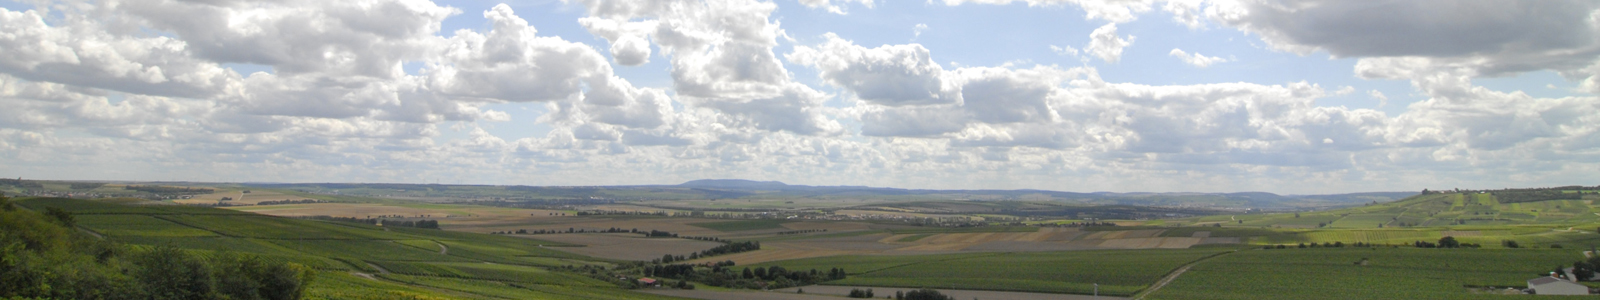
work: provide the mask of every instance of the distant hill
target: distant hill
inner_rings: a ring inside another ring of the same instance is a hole
[[[784,183],[776,181],[758,181],[735,179],[704,179],[690,181],[677,185],[677,187],[698,188],[744,189],[782,190],[791,187]]]
[[[497,198],[509,200],[554,200],[567,199],[591,201],[649,201],[653,200],[785,198],[798,199],[890,199],[899,200],[1056,201],[1095,205],[1120,205],[1230,209],[1235,210],[1248,208],[1283,211],[1317,210],[1389,202],[1419,194],[1415,192],[1375,192],[1321,195],[1282,195],[1265,192],[1204,193],[1186,192],[1157,193],[1143,192],[1118,193],[1112,192],[1098,192],[1088,193],[1027,189],[1011,190],[958,190],[912,189],[858,186],[823,186],[793,185],[782,182],[735,179],[702,179],[671,185],[603,186],[497,186],[473,185],[325,183],[281,184],[244,184],[250,186],[299,190],[304,192],[376,197],[447,198]]]

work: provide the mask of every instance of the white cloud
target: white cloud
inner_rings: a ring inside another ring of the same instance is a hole
[[[648,63],[651,52],[650,45],[646,37],[659,25],[654,22],[629,22],[625,23],[610,19],[588,17],[579,19],[580,23],[593,34],[606,39],[611,45],[610,50],[613,57],[619,65],[636,66]]]
[[[633,184],[730,177],[812,184],[855,184],[911,187],[1319,192],[1402,188],[1441,183],[1545,186],[1594,179],[1592,169],[1600,159],[1600,103],[1592,96],[1541,98],[1473,85],[1474,79],[1551,69],[1593,91],[1596,51],[1588,3],[1516,3],[1560,13],[1531,13],[1496,2],[1467,3],[1458,16],[1412,3],[1310,2],[1284,4],[1168,1],[1161,8],[1186,27],[1241,28],[1280,50],[1358,58],[1353,73],[1360,78],[1411,80],[1420,100],[1394,112],[1316,105],[1321,99],[1364,91],[1385,107],[1388,96],[1357,83],[1325,88],[1315,82],[1238,82],[1167,85],[1106,81],[1094,67],[1067,68],[1023,62],[993,66],[933,62],[944,49],[932,44],[856,45],[877,37],[850,32],[827,35],[816,45],[790,39],[773,4],[748,0],[578,1],[588,13],[577,21],[593,38],[554,37],[528,24],[541,12],[515,12],[502,4],[482,13],[485,26],[440,33],[444,19],[462,12],[441,4],[418,0],[230,2],[141,0],[116,6],[56,3],[49,12],[0,10],[0,98],[0,168],[31,177],[77,179],[428,182],[440,177],[471,183],[540,184]],[[1056,54],[1116,62],[1135,38],[1117,34],[1118,26],[1150,11],[1154,1],[984,1],[961,3],[1081,6],[1086,19],[1107,21],[1083,48],[1050,46]],[[666,59],[668,84],[636,87],[611,69],[648,63]],[[490,109],[509,102],[543,102],[538,117]],[[1470,29],[1503,25],[1550,35],[1468,34]],[[1200,67],[1224,59],[1174,49],[1168,54]],[[276,72],[241,75],[220,66],[235,63],[267,65]],[[494,134],[519,125],[549,134],[515,139]],[[807,1],[812,7],[829,10],[864,1]],[[1363,30],[1361,22],[1393,25],[1392,32]],[[1419,34],[1466,37],[1444,41],[1411,39]],[[1105,72],[1125,79],[1125,68],[1112,65]],[[239,169],[253,170],[247,178],[224,178]],[[408,75],[400,65],[422,65]],[[1484,172],[1507,175],[1485,180]]]
[[[1090,43],[1085,47],[1083,51],[1098,57],[1107,62],[1115,63],[1120,60],[1123,48],[1131,45],[1136,37],[1130,35],[1126,38],[1119,37],[1117,34],[1117,27],[1115,23],[1109,23],[1093,31],[1090,35]]]
[[[943,0],[946,5],[954,6],[969,3],[996,5],[1003,5],[1018,2],[1024,2],[1031,6],[1047,6],[1072,5],[1080,7],[1087,13],[1084,19],[1089,20],[1099,19],[1117,23],[1124,23],[1136,20],[1138,14],[1150,11],[1154,1],[1150,0]]]
[[[846,10],[839,5],[835,5],[831,2],[845,3],[856,2],[870,9],[874,7],[874,0],[797,0],[802,4],[813,9],[818,8],[822,8],[832,13],[843,15],[847,14]]]
[[[1595,20],[1600,4],[1592,1],[1479,1],[1452,2],[1445,8],[1438,3],[1410,2],[1309,1],[1290,5],[1261,1],[1217,2],[1206,9],[1206,15],[1217,22],[1256,34],[1274,48],[1304,55],[1316,50],[1324,50],[1336,57],[1362,57],[1357,73],[1366,78],[1412,79],[1447,73],[1465,76],[1501,76],[1546,69],[1556,71],[1570,80],[1581,81],[1586,91],[1600,91],[1594,83],[1600,75],[1600,38],[1596,38],[1600,23]]]
[[[1055,53],[1059,55],[1066,56],[1075,56],[1079,55],[1079,50],[1070,46],[1064,46],[1050,45],[1050,49]]]
[[[786,57],[793,63],[815,67],[821,71],[820,77],[830,84],[846,88],[859,98],[873,103],[890,106],[953,103],[956,99],[945,91],[941,76],[944,70],[931,59],[929,50],[917,44],[901,45],[886,45],[876,48],[860,47],[831,33],[824,36],[828,41],[816,47],[797,46],[794,52]]]
[[[1379,100],[1379,104],[1378,107],[1382,108],[1388,104],[1389,98],[1381,92],[1376,90],[1368,90],[1368,95],[1375,99]]]
[[[1227,62],[1227,59],[1219,57],[1210,57],[1195,53],[1191,54],[1177,48],[1175,48],[1169,52],[1169,56],[1177,57],[1185,63],[1197,67],[1204,68],[1216,63]]]
[[[924,31],[928,30],[929,27],[925,24],[921,23],[914,25],[913,31],[914,35],[913,39],[920,36]]]
[[[1200,29],[1205,27],[1202,18],[1202,11],[1201,6],[1204,0],[1170,0],[1163,6],[1163,10],[1173,15],[1173,21],[1184,25],[1191,29]]]

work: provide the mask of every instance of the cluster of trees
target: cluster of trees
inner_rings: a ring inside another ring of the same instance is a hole
[[[846,276],[843,269],[835,268],[825,273],[814,269],[806,271],[790,270],[777,266],[767,268],[761,267],[736,270],[732,261],[726,261],[713,264],[641,264],[634,266],[641,270],[636,274],[644,276],[698,282],[718,287],[753,289],[770,289],[809,285],[824,281],[842,279]]]
[[[611,227],[604,230],[586,230],[586,228],[579,228],[567,227],[566,231],[558,230],[528,230],[506,231],[494,231],[489,235],[554,235],[554,233],[640,233],[640,235],[651,236],[654,238],[679,238],[675,233],[667,233],[667,231],[658,231],[654,230],[648,231],[638,231],[638,227],[631,230],[625,230],[622,228]],[[652,236],[654,235],[662,235],[660,236]]]
[[[156,194],[176,194],[185,195],[206,194],[213,193],[214,189],[201,188],[179,187],[172,187],[153,185],[129,185],[124,187],[124,189]]]
[[[896,291],[892,299],[899,300],[955,300],[955,298],[950,296],[945,295],[936,290],[924,288],[908,292]],[[871,288],[863,290],[861,289],[852,289],[847,296],[851,298],[876,298]]]
[[[1520,248],[1520,244],[1517,242],[1513,240],[1502,240],[1502,246],[1506,247],[1507,248]]]
[[[643,215],[664,216],[668,216],[667,212],[661,211],[652,212],[632,211],[622,211],[614,210],[608,211],[597,210],[593,211],[579,211],[575,214],[578,216],[588,216],[611,215]]]
[[[1052,225],[1058,227],[1085,227],[1108,226],[1118,226],[1114,223],[1110,222],[1073,222],[1069,223],[1063,224],[1058,224]]]
[[[808,233],[819,232],[826,232],[828,229],[811,229],[807,230],[803,230],[787,231],[777,232],[776,235],[788,235]]]
[[[706,250],[689,254],[689,256],[665,254],[662,258],[652,259],[651,264],[668,264],[676,262],[690,260],[719,255],[759,250],[760,246],[759,242],[749,241],[747,242],[725,242],[725,244]],[[733,262],[727,261],[728,265],[731,266]]]
[[[870,288],[863,290],[854,288],[849,292],[848,297],[853,298],[875,298],[874,292]]]
[[[312,269],[293,263],[274,263],[249,255],[233,253],[202,255],[171,247],[137,248],[101,240],[74,230],[72,215],[61,209],[47,208],[44,214],[20,209],[0,194],[0,298],[23,299],[301,299],[314,275]]]
[[[26,181],[19,178],[16,179],[0,178],[0,185],[8,185],[15,186],[23,188],[43,188],[42,184],[32,181]]]
[[[1572,266],[1573,270],[1571,271],[1575,280],[1580,281],[1589,281],[1595,279],[1594,273],[1598,270],[1600,270],[1600,255],[1598,255],[1589,257],[1585,260],[1574,262]],[[1557,267],[1556,271],[1562,271],[1563,268]]]
[[[950,296],[944,295],[936,290],[924,288],[903,293],[901,291],[897,291],[894,299],[899,300],[955,300],[955,298]]]
[[[1419,248],[1481,248],[1481,244],[1467,243],[1461,243],[1453,237],[1447,236],[1442,238],[1436,243],[1424,241],[1415,241],[1412,246]]]
[[[654,264],[669,264],[680,261],[684,261],[689,260],[685,256],[681,255],[676,255],[666,254],[661,258],[657,259],[653,259],[651,263]]]
[[[314,199],[293,200],[286,199],[282,200],[262,201],[257,203],[256,205],[276,205],[299,204],[305,204],[324,203],[325,201],[318,200]]]
[[[437,220],[400,221],[386,220],[387,219],[378,221],[380,225],[386,227],[409,227],[431,229],[440,229],[439,224]]]
[[[1345,244],[1344,242],[1325,242],[1321,244],[1315,243],[1301,243],[1297,245],[1288,245],[1282,244],[1265,246],[1261,249],[1277,249],[1300,248],[1331,248],[1354,247],[1376,247],[1385,246],[1370,243],[1358,242],[1350,244]]]
[[[696,253],[698,257],[705,257],[759,250],[761,246],[759,242],[753,241],[748,241],[744,242],[733,242],[722,245]]]

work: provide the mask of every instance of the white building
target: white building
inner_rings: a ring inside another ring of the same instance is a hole
[[[1541,277],[1539,278],[1531,279],[1527,281],[1530,290],[1534,291],[1534,294],[1541,295],[1588,295],[1588,289],[1586,286],[1553,277]]]

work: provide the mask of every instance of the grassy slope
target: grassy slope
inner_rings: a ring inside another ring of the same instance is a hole
[[[29,208],[59,207],[74,212],[82,221],[81,226],[115,241],[138,245],[171,245],[200,252],[234,251],[258,254],[268,259],[298,262],[322,270],[310,290],[312,299],[474,299],[495,298],[518,299],[655,299],[662,297],[623,290],[605,282],[574,273],[554,271],[545,268],[563,265],[609,265],[605,262],[563,252],[544,249],[538,245],[566,245],[561,243],[510,237],[410,228],[382,228],[363,224],[317,221],[271,217],[211,208],[172,206],[126,206],[86,200],[36,198],[19,201]],[[376,274],[384,281],[353,276],[354,272],[377,273],[371,265],[395,268],[407,274]],[[449,255],[440,254],[434,242],[450,245]]]
[[[1398,248],[1331,248],[1256,250],[1246,250],[1209,260],[1192,268],[1168,285],[1151,295],[1149,299],[1453,299],[1502,298],[1506,296],[1471,294],[1463,286],[1524,287],[1527,279],[1535,278],[1557,266],[1582,259],[1577,250],[1544,249],[1425,249],[1402,247]],[[1366,258],[1368,265],[1355,264]]]
[[[911,287],[930,287],[962,289],[1088,294],[1094,292],[1094,284],[1099,284],[1099,292],[1104,295],[1130,295],[1143,289],[1179,266],[1207,256],[1232,250],[1231,248],[1203,248],[1175,250],[1128,250],[1004,253],[970,253],[908,256],[843,256],[793,260],[759,264],[758,267],[779,266],[793,270],[818,269],[825,272],[830,266],[848,266],[849,278],[828,283],[844,285]]]

